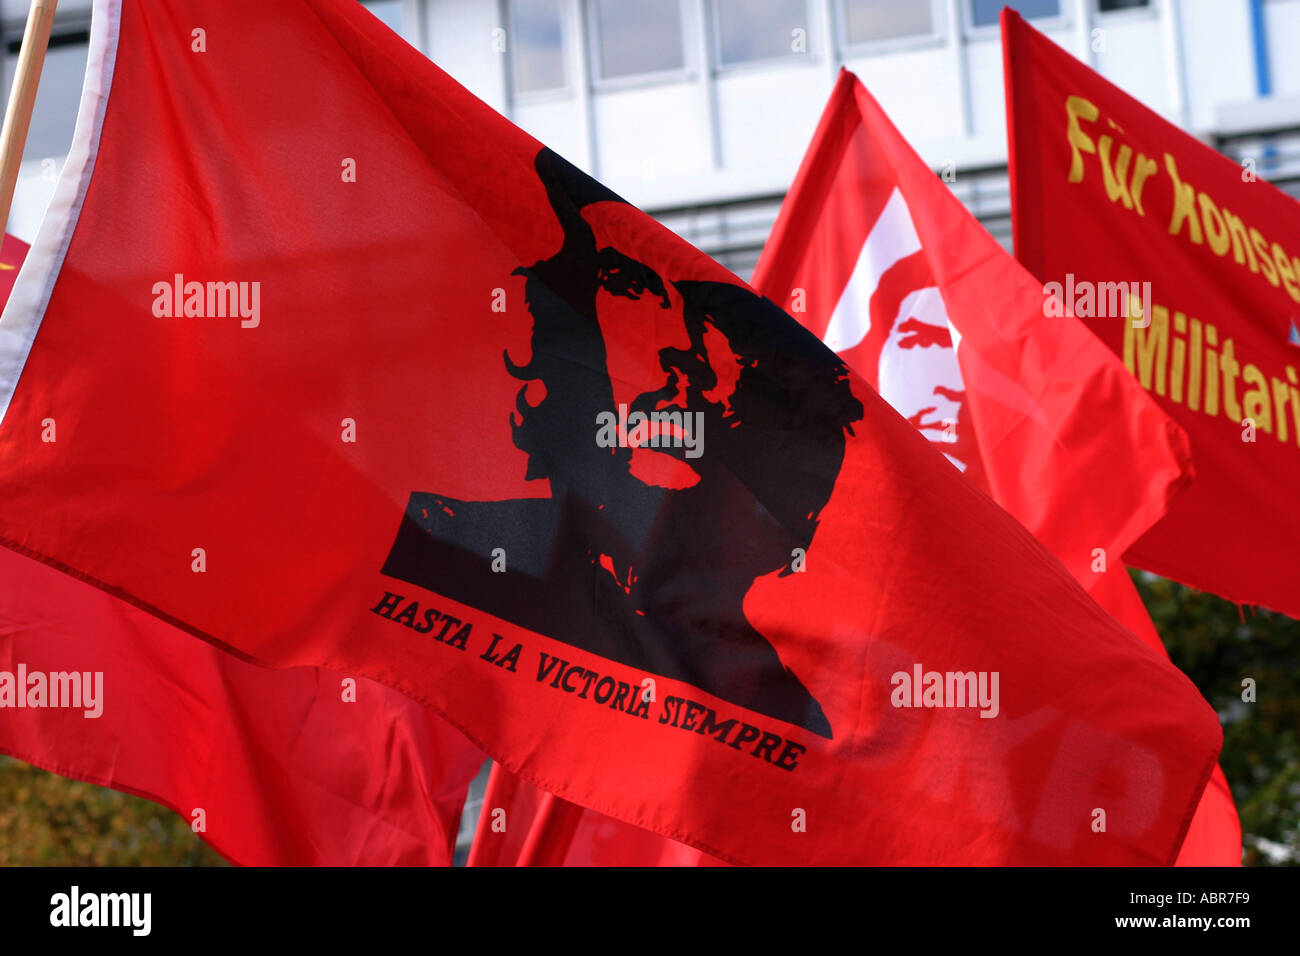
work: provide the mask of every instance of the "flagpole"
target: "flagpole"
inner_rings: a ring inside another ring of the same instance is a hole
[[[0,132],[0,225],[6,229],[41,74],[58,0],[31,0],[29,11],[10,96]]]
[[[516,863],[520,867],[545,866],[561,866],[570,847],[585,808],[547,792],[544,796]]]
[[[515,799],[522,779],[493,761],[466,866],[535,866],[562,865],[584,811],[582,807],[548,793],[544,793],[518,854],[514,860],[503,858],[499,842],[502,838],[492,828],[494,810],[515,807]],[[507,821],[508,825],[519,826],[519,820]]]
[[[494,839],[492,835],[493,809],[512,806],[518,783],[517,779],[493,760],[488,778],[475,832],[466,863],[470,867],[499,864],[497,856],[488,856],[493,852],[490,844]]]

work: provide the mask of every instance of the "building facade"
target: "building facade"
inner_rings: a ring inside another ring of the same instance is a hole
[[[856,72],[927,161],[953,179],[953,188],[1002,242],[1009,244],[1005,126],[998,14],[1003,0],[374,0],[365,4],[382,20],[485,101],[563,155],[747,278],[841,66]],[[1300,192],[1300,56],[1300,0],[1016,0],[1011,4],[1064,47],[1174,122],[1234,155],[1256,157],[1260,174]],[[9,231],[29,240],[35,233],[71,136],[86,55],[91,0],[62,0],[41,85]],[[27,0],[0,0],[7,84],[11,80],[26,13]]]

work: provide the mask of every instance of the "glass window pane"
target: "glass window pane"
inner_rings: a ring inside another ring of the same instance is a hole
[[[1010,6],[1027,19],[1055,17],[1060,15],[1060,0],[973,0],[973,25],[978,26],[996,25],[999,21],[1001,9],[1005,6]]]
[[[806,42],[808,28],[805,0],[714,0],[721,62],[730,64],[790,55],[794,53],[794,30],[801,29]]]
[[[513,63],[515,88],[520,92],[560,89],[566,86],[561,17],[558,0],[510,0],[510,19],[513,35]]]
[[[66,155],[70,147],[81,95],[88,53],[88,35],[52,36],[45,59],[23,157],[27,160],[62,157]],[[5,94],[3,102],[7,102],[17,62],[18,41],[15,37],[4,63]]]
[[[598,50],[597,58],[600,76],[610,78],[677,69],[684,67],[684,57],[679,0],[596,0],[594,7],[597,14]]]
[[[844,11],[847,42],[852,45],[913,36],[928,35],[934,32],[933,7],[929,0],[916,0],[906,3],[899,3],[894,0],[845,0]]]
[[[1142,8],[1149,6],[1149,0],[1099,0],[1099,8],[1100,12],[1112,12],[1125,9]]]
[[[368,10],[395,32],[404,36],[403,27],[402,0],[366,0],[365,5]]]

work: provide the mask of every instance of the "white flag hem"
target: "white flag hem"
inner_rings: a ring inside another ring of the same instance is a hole
[[[86,72],[72,143],[53,195],[33,243],[25,259],[0,320],[0,423],[3,422],[39,328],[76,227],[97,157],[101,131],[112,82],[118,43],[122,0],[95,0],[94,4]]]

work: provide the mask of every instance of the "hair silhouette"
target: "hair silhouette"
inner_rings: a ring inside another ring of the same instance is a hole
[[[819,704],[744,615],[743,601],[756,577],[789,568],[795,548],[808,549],[842,466],[847,433],[864,412],[837,357],[771,302],[736,283],[666,278],[617,248],[600,247],[582,211],[591,204],[623,201],[549,150],[541,150],[535,166],[565,237],[557,253],[520,271],[533,321],[530,359],[520,365],[504,354],[508,372],[523,382],[509,419],[515,445],[527,454],[527,478],[548,480],[552,497],[496,502],[465,502],[430,493],[413,493],[384,571],[532,630],[655,675],[681,680],[725,700],[830,737],[831,727]],[[689,346],[658,351],[665,384],[636,398],[632,409],[647,411],[684,394],[686,411],[704,417],[705,452],[691,462],[700,479],[688,488],[649,486],[631,473],[632,450],[595,442],[597,416],[615,410],[604,335],[644,339],[646,329],[601,329],[596,295],[646,297],[670,312],[678,296]],[[704,341],[710,328],[722,334],[740,370],[724,402],[709,394],[720,384]],[[489,556],[494,548],[505,548],[509,571],[493,575]],[[525,399],[529,382],[543,383],[545,396],[534,406]]]

